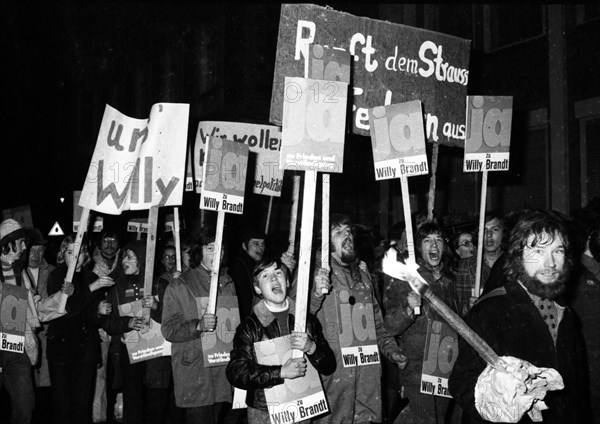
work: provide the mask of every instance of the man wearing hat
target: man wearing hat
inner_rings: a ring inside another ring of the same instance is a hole
[[[37,360],[38,351],[37,340],[34,333],[35,328],[40,326],[33,298],[33,288],[24,270],[23,262],[26,258],[26,239],[30,238],[29,231],[25,229],[15,219],[6,219],[0,223],[0,281],[6,284],[21,286],[28,288],[28,303],[24,353],[0,351],[0,366],[2,370],[0,374],[0,384],[5,386],[10,396],[11,402],[11,423],[29,423],[32,417],[35,401],[31,369]]]

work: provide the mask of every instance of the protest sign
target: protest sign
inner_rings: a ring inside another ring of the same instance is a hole
[[[83,207],[79,206],[79,201],[81,194],[81,190],[73,191],[73,233],[78,231],[83,211]],[[103,228],[103,217],[97,215],[94,220],[93,227],[93,232],[101,232]]]
[[[343,173],[343,160],[347,97],[348,84],[343,82],[286,77],[285,101],[283,105],[283,123],[280,168],[291,170],[308,170]]]
[[[23,205],[6,209],[2,211],[2,215],[3,219],[13,219],[20,223],[23,227],[27,227],[32,228],[33,224],[31,210],[30,205]]]
[[[194,181],[193,166],[193,160],[191,147],[187,149],[186,168],[185,191],[188,192],[193,192],[195,183]]]
[[[307,359],[306,363],[307,367],[305,376],[292,379],[285,379],[283,384],[264,389],[271,424],[284,424],[297,422],[315,417],[329,411],[328,406],[318,373],[312,364]],[[286,336],[254,343],[257,362],[262,365],[275,366],[283,364],[292,357],[291,336]]]
[[[427,141],[460,147],[464,146],[465,120],[464,99],[468,93],[470,41],[441,33],[378,20],[355,16],[328,8],[309,4],[283,4],[281,10],[269,122],[277,124],[282,123],[282,109],[286,88],[285,77],[308,76],[309,62],[319,59],[311,55],[310,47],[315,44],[341,49],[353,55],[352,66],[353,106],[352,133],[369,136],[369,109],[378,106],[421,99],[425,108]],[[344,74],[340,65],[340,74]]]
[[[24,353],[24,346],[27,316],[28,300],[28,293],[26,288],[14,285],[4,283],[0,283],[0,351]]]
[[[464,172],[501,171],[507,171],[509,167],[509,157],[513,98],[509,96],[467,96],[467,133],[464,156]]]
[[[216,310],[217,324],[215,331],[211,332],[203,332],[201,336],[202,348],[205,367],[226,366],[230,359],[230,353],[233,349],[233,340],[237,327],[240,322],[239,308],[236,296],[219,296],[217,300]],[[199,317],[203,316],[207,310],[209,301],[209,297],[200,297],[196,299],[198,309]]]
[[[129,232],[140,233],[148,233],[149,227],[148,218],[133,218],[128,221],[127,226],[127,231]]]
[[[200,200],[200,209],[243,214],[245,184],[249,149],[248,145],[239,143],[218,137],[211,137],[207,143],[206,158],[203,168],[203,181]]]
[[[420,392],[423,393],[450,398],[448,386],[448,379],[458,355],[458,340],[456,331],[445,322],[434,320],[428,320],[428,330],[425,345],[423,361]]]
[[[183,193],[189,105],[185,104],[159,103],[152,106],[149,119],[136,119],[128,117],[110,106],[106,106],[96,145],[79,202],[80,206],[108,214],[119,214],[124,210],[139,210],[148,209],[153,206],[181,205]]]
[[[366,291],[355,291],[351,297],[347,290],[344,289],[335,291],[330,295],[335,296],[336,308],[338,312],[338,328],[341,351],[344,367],[351,367],[380,364],[380,357],[377,342],[377,336],[375,326],[373,306],[370,292]]]
[[[200,179],[203,174],[203,162],[206,152],[206,147],[209,137],[217,137],[234,141],[248,146],[250,152],[256,153],[256,165],[254,173],[253,193],[279,197],[281,193],[283,178],[283,171],[279,169],[279,154],[281,146],[281,131],[279,127],[270,125],[263,125],[244,123],[213,121],[200,121],[194,147],[196,187],[201,187]]]
[[[375,180],[398,178],[405,175],[410,176],[428,174],[428,166],[425,145],[422,110],[420,101],[412,101],[405,103],[375,107],[369,111],[375,172]]]
[[[166,352],[170,352],[170,347],[165,347],[170,343],[162,337],[161,329],[161,325],[152,319],[150,319],[149,324],[139,331],[130,331],[124,334],[124,341],[126,345],[129,357],[130,363],[136,363],[159,357],[164,356]],[[141,299],[133,302],[118,305],[120,316],[141,317],[143,314],[142,302]]]

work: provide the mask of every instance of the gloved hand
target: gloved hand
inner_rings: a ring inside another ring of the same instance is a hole
[[[508,356],[501,357],[506,366],[506,371],[496,369],[488,365],[478,378],[475,388],[475,406],[482,418],[489,421],[515,423],[519,421],[527,411],[533,422],[542,422],[541,410],[549,409],[543,400],[548,390],[559,390],[564,388],[563,380],[559,373],[551,368],[538,368],[526,361]]]

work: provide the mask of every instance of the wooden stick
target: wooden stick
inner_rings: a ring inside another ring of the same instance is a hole
[[[329,251],[330,245],[329,241],[330,225],[330,175],[326,173],[322,173],[322,217],[321,221],[322,225],[321,230],[322,241],[321,246],[321,267],[329,271],[330,271],[329,257],[330,255]],[[322,291],[323,295],[328,293],[328,289],[324,288]]]
[[[437,168],[439,152],[439,143],[434,140],[432,150],[431,171],[429,193],[428,199],[427,216],[428,221],[431,222],[433,219],[433,213],[435,201],[436,179]]]
[[[316,190],[317,171],[312,170],[310,171],[305,171],[305,177],[303,193],[303,199],[301,223],[299,260],[297,283],[295,321],[294,332],[306,332],[306,323],[308,304],[312,237],[313,231]],[[298,350],[292,350],[292,358],[299,358],[303,356],[303,352]]]
[[[211,279],[208,304],[206,313],[212,314],[216,314],[217,294],[218,296],[219,273],[222,245],[223,233],[225,214],[224,210],[218,210],[217,223],[215,242],[215,247],[213,263],[211,274]]]
[[[400,177],[400,179],[405,223],[406,234],[407,240],[407,249],[409,254],[409,258],[414,262],[416,262],[415,256],[414,243],[411,215],[410,201],[408,183],[407,184],[408,178],[405,174]]]
[[[174,207],[174,211],[173,234],[176,253],[176,269],[179,273],[182,271],[181,260],[181,255],[180,234],[179,207]]]
[[[144,296],[151,295],[153,283],[154,259],[156,248],[156,240],[158,220],[159,208],[158,206],[152,206],[149,211],[148,226],[148,232],[146,246],[145,271],[144,278]],[[149,322],[150,308],[143,308],[143,316],[145,322]]]
[[[267,215],[265,227],[265,234],[268,234],[269,230],[269,226],[272,209],[273,200],[273,196],[269,196],[269,202]]]
[[[288,253],[292,255],[294,254],[295,249],[296,227],[297,223],[298,207],[299,200],[300,180],[300,175],[294,175],[293,197],[292,202],[292,207],[290,221],[289,240]]]
[[[74,245],[73,252],[73,257],[74,259],[69,265],[65,279],[66,282],[72,283],[77,264],[83,237],[87,229],[90,209],[84,207],[81,214],[80,223],[77,233],[76,238]],[[58,313],[65,313],[66,304],[68,297],[65,293],[61,293],[59,306],[58,307]]]
[[[482,181],[480,205],[479,218],[478,248],[477,253],[477,261],[475,285],[472,291],[472,297],[479,297],[480,293],[481,274],[483,258],[483,244],[485,228],[485,218],[487,191],[488,171],[484,168],[482,175]]]

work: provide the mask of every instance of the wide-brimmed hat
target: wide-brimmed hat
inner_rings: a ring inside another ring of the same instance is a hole
[[[4,220],[0,223],[0,246],[3,246],[9,242],[17,240],[21,238],[32,238],[30,231],[22,226],[19,222],[13,219],[9,218]]]

